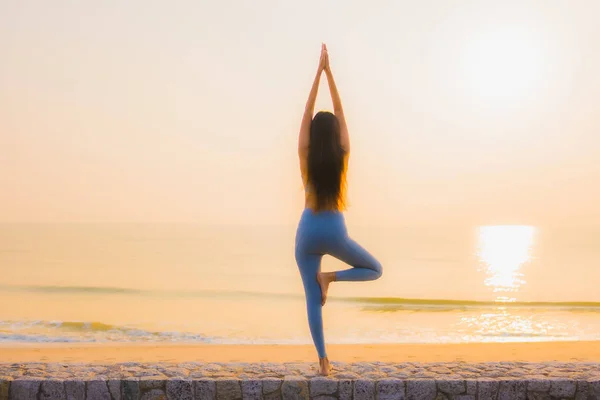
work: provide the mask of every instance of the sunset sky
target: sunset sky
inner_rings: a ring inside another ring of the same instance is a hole
[[[49,222],[185,222],[219,224],[295,224],[304,203],[295,145],[301,117],[318,61],[321,42],[326,42],[347,116],[353,148],[349,174],[349,217],[355,224],[600,224],[600,25],[598,0],[420,1],[358,1],[202,0],[56,1],[5,0],[0,7],[0,222],[42,221]],[[317,108],[331,109],[327,86],[322,85]]]

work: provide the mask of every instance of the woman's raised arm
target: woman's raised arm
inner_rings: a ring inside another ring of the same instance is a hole
[[[327,78],[332,101],[334,108],[334,113],[338,120],[340,125],[340,129],[341,143],[342,147],[346,152],[350,152],[350,143],[347,125],[346,122],[340,97],[329,63],[329,58],[326,46],[324,48],[326,57],[324,69]]]
[[[308,154],[308,150],[310,138],[310,128],[314,112],[314,109],[320,81],[320,78],[324,68],[327,54],[325,45],[323,44],[322,46],[318,69],[306,104],[300,128],[298,144],[298,151],[300,158],[304,157]]]

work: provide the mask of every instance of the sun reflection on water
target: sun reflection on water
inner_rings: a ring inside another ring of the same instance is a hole
[[[522,269],[524,265],[531,261],[531,253],[536,233],[536,228],[532,226],[518,225],[481,226],[478,231],[478,241],[477,256],[479,261],[480,269],[486,276],[484,284],[492,290],[499,305],[494,309],[482,312],[478,315],[463,316],[455,329],[462,331],[466,337],[474,337],[488,341],[510,341],[559,340],[564,337],[564,332],[569,328],[546,316],[540,318],[538,311],[533,309],[512,309],[503,303],[513,302],[517,301],[517,294],[526,283]]]
[[[465,340],[470,341],[477,337],[476,341],[498,341],[505,342],[510,341],[514,342],[548,340],[564,340],[572,332],[574,327],[567,324],[553,316],[545,314],[541,315],[537,310],[531,309],[512,312],[504,307],[500,307],[496,310],[474,315],[462,317],[455,329],[462,334]]]
[[[483,283],[497,293],[496,302],[509,302],[516,301],[515,294],[525,282],[521,267],[531,259],[531,250],[535,233],[535,228],[531,226],[513,225],[499,225],[497,226],[484,226],[479,228],[478,237],[478,256],[482,268],[488,276]]]

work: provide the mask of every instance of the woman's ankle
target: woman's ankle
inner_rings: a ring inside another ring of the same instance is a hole
[[[328,281],[331,282],[335,282],[336,280],[336,272],[327,272],[325,276]]]

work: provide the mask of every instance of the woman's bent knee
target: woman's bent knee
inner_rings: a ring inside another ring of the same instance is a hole
[[[383,273],[383,269],[381,263],[380,263],[377,261],[376,261],[373,269],[375,272],[375,279],[379,279],[382,275]]]

